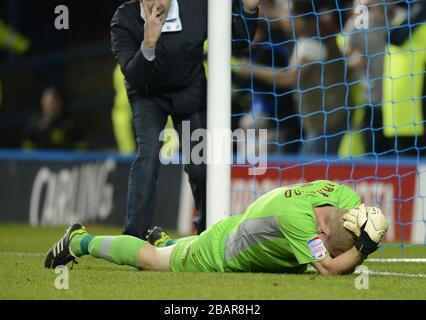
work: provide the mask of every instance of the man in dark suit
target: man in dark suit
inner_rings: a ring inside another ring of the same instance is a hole
[[[190,121],[190,133],[196,130],[206,128],[206,79],[203,63],[203,45],[207,37],[207,0],[134,0],[125,3],[117,11],[112,20],[112,50],[125,76],[128,96],[132,111],[133,122],[137,138],[138,150],[136,159],[133,163],[129,175],[127,216],[125,222],[125,234],[143,238],[152,225],[159,167],[159,152],[162,144],[159,137],[166,123],[168,115],[172,115],[175,126],[182,142],[182,121]],[[233,1],[233,11],[239,15],[233,15],[233,47],[247,46],[249,40],[253,39],[256,30],[259,0]],[[188,175],[199,216],[193,222],[199,234],[206,228],[206,164],[197,165],[191,162],[185,166],[185,171]],[[191,141],[191,148],[198,143]]]

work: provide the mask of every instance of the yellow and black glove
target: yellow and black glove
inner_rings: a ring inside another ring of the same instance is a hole
[[[343,226],[347,229],[355,234],[359,238],[355,246],[359,252],[369,255],[378,249],[378,244],[382,241],[389,226],[380,208],[376,207],[368,207],[363,204],[360,206],[355,208],[344,214],[343,219],[344,221]]]

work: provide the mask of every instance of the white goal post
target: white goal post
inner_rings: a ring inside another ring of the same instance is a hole
[[[231,119],[231,77],[232,5],[232,1],[228,0],[208,0],[208,62],[209,66],[208,77],[208,100],[207,127],[209,134],[209,138],[207,150],[207,226],[210,226],[216,222],[230,215],[231,164],[224,160],[231,159],[232,154],[231,150],[232,146],[230,137]],[[216,161],[221,159],[224,161]]]

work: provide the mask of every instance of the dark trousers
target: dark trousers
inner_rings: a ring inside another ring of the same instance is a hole
[[[164,108],[164,100],[148,99],[133,96],[130,101],[134,126],[137,140],[138,149],[135,161],[132,164],[129,175],[127,209],[124,234],[134,236],[143,239],[153,223],[157,184],[160,163],[159,153],[163,143],[159,138],[161,132],[164,128],[170,111]],[[198,234],[206,229],[206,164],[196,165],[191,162],[185,165],[184,170],[188,174],[196,208],[199,214],[193,221]],[[187,115],[172,115],[175,128],[178,132],[182,146],[182,121],[189,121],[191,126],[191,134],[194,130],[206,128],[206,109]],[[197,142],[191,142],[191,150]]]

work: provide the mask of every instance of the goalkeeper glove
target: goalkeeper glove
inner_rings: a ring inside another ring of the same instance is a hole
[[[343,226],[354,233],[359,238],[355,246],[359,252],[367,255],[372,253],[377,250],[379,244],[383,239],[388,228],[388,224],[381,210],[376,207],[366,207],[363,203],[362,205],[351,210],[343,216]]]

